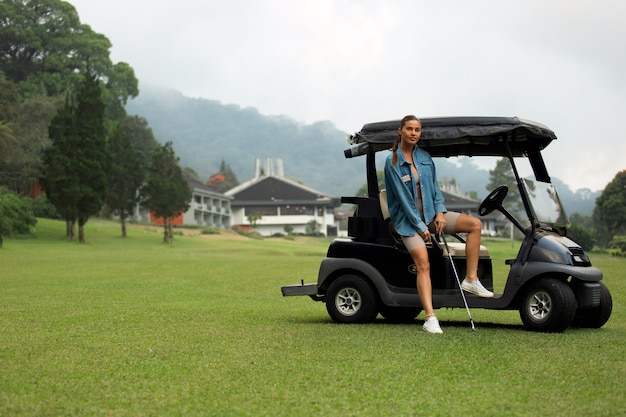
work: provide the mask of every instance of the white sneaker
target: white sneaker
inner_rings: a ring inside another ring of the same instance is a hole
[[[437,316],[431,316],[424,322],[423,329],[426,332],[436,334],[442,334],[443,332],[436,317]]]
[[[493,297],[494,293],[486,289],[479,280],[476,280],[471,282],[464,279],[462,283],[461,282],[461,287],[463,290],[476,295],[487,298]]]

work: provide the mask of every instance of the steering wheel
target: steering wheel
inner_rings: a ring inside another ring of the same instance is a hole
[[[478,209],[478,214],[481,216],[485,216],[489,214],[501,206],[502,203],[508,192],[508,186],[504,185],[500,185],[495,189],[483,200]]]

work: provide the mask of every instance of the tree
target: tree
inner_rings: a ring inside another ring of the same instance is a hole
[[[256,212],[248,214],[247,219],[252,228],[256,228],[257,227],[260,220],[262,220],[262,214],[258,213],[259,212]]]
[[[20,101],[18,93],[14,83],[8,80],[0,73],[0,122],[11,123],[16,121],[19,115],[20,105]]]
[[[51,144],[49,136],[49,127],[53,118],[63,104],[63,100],[45,97],[39,97],[25,99],[22,104],[18,120],[13,129],[15,137],[15,143],[7,154],[3,164],[0,168],[0,183],[4,184],[14,191],[21,195],[31,195],[33,185],[38,183],[43,174],[43,166],[42,157],[44,152]]]
[[[603,246],[611,240],[614,235],[626,235],[626,169],[616,174],[614,178],[605,188],[596,200],[593,214],[593,218],[599,232],[598,236],[601,240]]]
[[[49,129],[49,135],[52,142],[51,146],[45,150],[42,160],[44,165],[44,174],[41,181],[49,200],[66,222],[66,235],[74,240],[74,226],[77,218],[76,205],[76,198],[78,191],[77,179],[73,170],[72,162],[74,149],[78,146],[76,137],[73,99],[68,96],[65,104],[53,119]]]
[[[490,180],[486,187],[490,191],[501,185],[505,185],[508,186],[508,193],[505,202],[505,207],[508,206],[510,211],[515,215],[525,211],[524,209],[519,190],[510,162],[507,158],[502,158],[497,161],[496,166],[493,170],[489,170]]]
[[[79,242],[84,243],[84,226],[92,214],[97,214],[104,204],[108,185],[108,177],[111,164],[111,156],[108,146],[104,120],[105,104],[102,99],[102,87],[95,75],[85,75],[85,79],[78,94],[76,117],[77,130],[80,143],[78,150],[77,171],[80,176],[81,191],[78,202]]]
[[[233,170],[232,169],[229,164],[228,164],[222,159],[220,167],[220,172],[224,174],[226,185],[228,186],[227,190],[233,188],[238,185],[239,185],[239,182]]]
[[[127,236],[126,227],[126,218],[132,215],[139,200],[139,191],[144,179],[144,173],[142,170],[137,157],[131,146],[131,141],[129,137],[129,131],[124,124],[120,124],[109,143],[112,159],[116,162],[111,165],[108,180],[109,186],[106,199],[107,204],[120,218],[122,238]]]
[[[0,120],[0,155],[6,155],[7,151],[9,151],[15,141],[15,138],[9,123],[7,123],[4,121]]]
[[[32,199],[21,197],[10,191],[5,187],[0,187],[0,247],[2,247],[3,236],[25,235],[31,233],[32,229],[36,224],[37,221],[33,213],[32,206]]]
[[[138,82],[131,67],[123,62],[113,64],[109,56],[110,42],[104,35],[96,33],[87,25],[81,23],[74,6],[63,0],[1,0],[0,5],[0,76],[5,76],[7,81],[13,83],[21,99],[25,101],[19,113],[18,126],[11,126],[16,141],[8,152],[3,152],[0,161],[0,183],[7,185],[21,194],[26,194],[42,173],[42,150],[49,145],[48,128],[52,118],[59,108],[63,106],[63,98],[69,93],[78,91],[85,73],[93,74],[105,87],[102,97],[107,108],[104,124],[106,128],[107,137],[114,133],[116,127],[125,117],[124,105],[128,98],[138,96]],[[0,106],[6,90],[4,85],[0,85]],[[49,111],[51,101],[54,105],[53,112]],[[31,112],[34,107],[39,115]]]
[[[107,144],[104,123],[105,106],[101,98],[101,87],[95,75],[87,74],[75,100],[69,96],[65,105],[54,118],[50,127],[50,137],[53,142],[51,147],[47,149],[44,155],[44,162],[46,166],[46,175],[42,182],[51,201],[66,220],[68,237],[74,238],[74,224],[78,220],[79,230],[79,242],[84,244],[84,227],[90,216],[98,213],[104,202],[107,188],[107,180],[111,159]]]
[[[207,183],[207,186],[218,192],[224,192],[237,186],[239,182],[235,174],[229,165],[222,159],[220,167],[220,171],[210,177]]]
[[[624,235],[615,235],[609,243],[609,247],[619,249],[621,253],[626,253],[626,236]]]
[[[136,97],[139,93],[138,82],[135,76],[133,68],[127,63],[121,62],[112,66],[106,77],[105,99],[108,104],[107,107],[106,119],[112,122],[113,126],[124,120],[127,114],[124,107],[129,97]]]
[[[172,221],[174,216],[187,210],[192,196],[189,188],[183,176],[179,163],[179,159],[175,154],[170,141],[156,148],[153,154],[152,161],[146,183],[142,188],[143,203],[155,216],[164,220],[164,243],[173,241],[173,230]]]
[[[127,116],[121,124],[121,128],[129,138],[130,142],[130,147],[136,156],[141,170],[147,176],[151,166],[153,153],[160,145],[155,138],[151,129],[146,119],[142,117],[134,115],[135,116]]]
[[[13,83],[0,76],[0,184],[5,186],[21,195],[28,195],[32,184],[37,182],[41,174],[41,157],[43,149],[49,145],[48,127],[60,104],[58,101],[40,97],[32,99],[21,100]]]
[[[207,186],[213,190],[220,192],[222,192],[227,190],[229,189],[225,186],[226,182],[225,176],[220,172],[215,174],[211,176],[207,182]]]
[[[574,241],[581,245],[582,248],[586,250],[592,250],[596,241],[595,232],[593,225],[593,221],[591,216],[585,216],[575,212],[573,215],[569,217],[570,226],[567,231],[567,236]]]
[[[307,235],[319,235],[319,231],[320,227],[319,223],[315,220],[311,220],[306,224],[305,229]]]
[[[89,70],[103,80],[111,89],[111,96],[119,99],[137,95],[137,82],[126,64],[113,66],[109,56],[110,42],[104,35],[94,32],[87,24],[82,24],[74,6],[63,0],[9,0],[0,3],[0,69],[8,79],[15,83],[23,97],[40,96],[58,96],[78,87],[83,79],[79,76]]]
[[[8,81],[0,75],[0,155],[2,159],[0,163],[5,162],[7,155],[13,147],[16,140],[13,131],[12,125],[17,119],[19,112],[19,98],[15,86],[12,82]]]

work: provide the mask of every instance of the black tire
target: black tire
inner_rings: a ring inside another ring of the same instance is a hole
[[[582,328],[600,328],[607,322],[612,312],[612,298],[609,289],[600,281],[600,306],[588,309],[577,310],[571,326]]]
[[[413,322],[420,313],[421,313],[422,309],[418,307],[396,307],[384,305],[380,305],[380,314],[388,321],[395,323],[409,323]]]
[[[328,313],[333,320],[338,323],[370,323],[377,317],[379,304],[378,296],[373,286],[365,279],[356,275],[343,275],[334,280],[329,287],[326,294],[326,306]]]
[[[577,302],[573,291],[565,282],[551,278],[544,278],[538,280],[530,285],[525,292],[521,300],[520,309],[520,316],[526,328],[533,331],[544,332],[562,332],[571,324],[576,312]]]

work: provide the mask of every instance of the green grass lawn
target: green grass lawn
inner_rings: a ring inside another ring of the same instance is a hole
[[[281,298],[281,285],[315,281],[329,241],[311,238],[250,240],[226,232],[219,236],[177,236],[174,245],[162,244],[162,233],[131,227],[128,238],[121,238],[118,224],[91,220],[86,227],[86,245],[65,240],[63,223],[39,219],[36,239],[6,239],[0,253],[0,416],[536,416],[613,416],[626,414],[626,381],[625,259],[591,253],[592,262],[603,271],[613,298],[613,315],[602,329],[569,329],[560,334],[543,334],[524,331],[517,311],[471,310],[478,332],[471,332],[465,309],[438,311],[444,335],[426,335],[421,329],[422,316],[413,324],[389,324],[380,318],[370,325],[340,325],[332,323],[323,305],[304,297]],[[508,269],[503,262],[517,251],[510,242],[484,241],[493,256],[496,289],[502,290]]]

